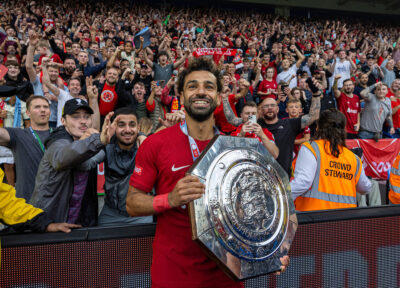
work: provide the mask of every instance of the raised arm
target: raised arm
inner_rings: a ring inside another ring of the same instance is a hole
[[[341,77],[341,75],[337,74],[339,75],[335,75],[333,86],[332,88],[334,93],[335,98],[339,98],[341,94],[340,90],[338,88],[338,81]]]
[[[60,89],[55,85],[51,83],[48,72],[47,67],[50,61],[50,59],[46,57],[43,57],[42,60],[42,70],[43,74],[42,81],[45,86],[57,97],[58,97],[60,93]]]
[[[320,111],[321,105],[320,100],[321,96],[323,96],[322,92],[319,90],[318,91],[313,93],[310,108],[309,113],[301,117],[301,129],[303,129],[307,126],[311,125],[313,122],[319,118]],[[319,84],[314,78],[313,81],[314,85],[318,88],[321,89],[321,84]]]
[[[382,82],[377,82],[379,83],[376,83],[364,89],[360,92],[360,95],[364,100],[369,101],[370,97],[370,94],[373,89],[376,88],[377,85],[381,83]]]
[[[144,59],[147,64],[148,66],[149,64],[149,67],[153,68],[153,63],[148,57],[147,53],[147,49],[144,49]]]
[[[173,67],[174,69],[178,67],[183,64],[185,60],[189,57],[190,53],[190,50],[188,50],[190,49],[186,50],[184,56],[178,60],[178,61],[173,64]]]
[[[27,50],[26,65],[26,70],[28,74],[30,82],[34,83],[36,80],[36,72],[34,67],[33,66],[33,60],[36,47],[39,41],[39,36],[35,34],[33,34],[30,36],[29,45]]]
[[[98,101],[98,89],[94,84],[93,86],[93,81],[92,77],[86,77],[86,89],[89,102],[89,105],[92,109],[94,113],[92,116],[92,125],[94,129],[99,130],[100,130],[100,115]]]
[[[237,127],[238,126],[242,124],[243,122],[242,118],[236,117],[236,116],[231,107],[229,100],[229,91],[230,91],[228,87],[225,87],[224,93],[223,91],[221,94],[221,95],[223,103],[223,110],[226,118],[229,124],[230,123],[232,125]]]
[[[290,49],[294,50],[298,58],[298,60],[296,62],[296,67],[299,68],[304,60],[305,58],[305,56],[297,49],[296,45],[292,45],[291,44]]]

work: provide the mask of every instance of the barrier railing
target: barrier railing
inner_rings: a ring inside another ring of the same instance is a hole
[[[292,263],[282,276],[265,276],[245,281],[245,287],[399,287],[400,278],[397,268],[400,263],[400,206],[385,206],[387,207],[348,209],[329,211],[318,211],[298,214],[299,226],[290,254]],[[156,224],[143,225],[106,228],[91,228],[74,230],[70,234],[58,233],[47,233],[43,234],[29,233],[5,235],[1,236],[2,248],[2,260],[0,274],[0,287],[150,287],[150,269],[152,252],[151,248]]]

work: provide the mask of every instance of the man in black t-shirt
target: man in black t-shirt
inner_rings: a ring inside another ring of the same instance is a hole
[[[31,96],[26,103],[27,113],[30,118],[31,123],[31,127],[25,129],[17,128],[0,128],[0,145],[9,147],[12,151],[15,159],[16,171],[16,197],[23,198],[28,201],[30,198],[35,185],[35,179],[39,165],[44,153],[44,144],[50,134],[48,123],[50,115],[50,108],[48,100],[41,96]]]
[[[274,136],[276,145],[278,146],[280,152],[278,158],[276,159],[278,162],[288,174],[290,177],[291,171],[291,165],[293,158],[294,142],[297,135],[307,126],[308,126],[318,119],[320,110],[320,96],[322,96],[322,92],[318,91],[313,94],[309,114],[305,115],[300,118],[293,118],[279,119],[278,116],[279,108],[275,99],[269,98],[264,99],[260,104],[262,117],[258,121],[262,128],[267,128]]]

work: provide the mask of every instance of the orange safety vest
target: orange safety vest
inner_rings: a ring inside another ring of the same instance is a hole
[[[326,151],[330,151],[329,142],[322,140],[316,140],[309,143],[302,144],[311,151],[317,160],[317,170],[312,185],[307,192],[296,198],[295,203],[296,210],[302,211],[326,210],[331,209],[350,208],[357,207],[356,194],[356,185],[361,174],[362,166],[362,162],[355,154],[345,147],[341,147],[341,151],[338,159]]]
[[[394,204],[400,204],[400,172],[399,167],[400,157],[400,153],[399,153],[396,158],[391,168],[389,182],[390,186],[389,197],[390,202]]]

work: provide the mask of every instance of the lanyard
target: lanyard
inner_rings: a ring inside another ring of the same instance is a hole
[[[188,136],[189,143],[193,159],[194,162],[201,154],[200,152],[197,144],[193,138],[188,133],[186,121],[182,121],[180,124],[180,128],[183,133]],[[219,130],[214,126],[214,133],[215,135],[220,134]]]
[[[36,132],[36,131],[33,130],[32,127],[29,127],[30,130],[33,136],[37,141],[38,142],[40,147],[43,152],[45,152],[45,148],[40,138]],[[50,128],[50,133],[52,132],[52,128]]]

